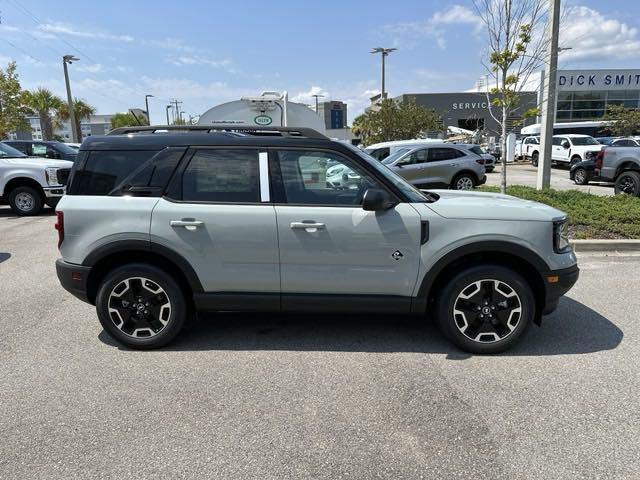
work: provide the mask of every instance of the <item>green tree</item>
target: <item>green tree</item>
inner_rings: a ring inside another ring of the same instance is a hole
[[[61,99],[48,89],[40,87],[32,91],[27,92],[26,97],[26,102],[29,107],[36,111],[39,117],[42,130],[42,135],[44,140],[53,140],[53,129],[54,123],[52,115],[58,111],[63,103]]]
[[[138,116],[139,117],[134,116],[131,112],[126,112],[124,113],[118,113],[114,115],[111,119],[112,128],[116,128],[134,126],[147,125],[146,118]]]
[[[363,114],[355,118],[352,127],[353,133],[361,138],[364,146],[386,141],[411,139],[419,137],[429,131],[442,130],[441,118],[435,111],[427,109],[416,104],[414,99],[402,102],[390,99],[385,99],[376,107],[371,108]]]
[[[75,98],[73,102],[74,114],[75,116],[76,130],[78,134],[79,141],[82,141],[81,120],[88,118],[96,113],[96,108],[85,101],[81,99]],[[59,120],[64,121],[69,121],[70,117],[68,103],[64,103],[58,108],[57,113]]]
[[[537,71],[544,65],[547,40],[545,36],[539,34],[543,27],[548,9],[548,0],[473,0],[477,11],[487,31],[488,49],[488,62],[483,62],[487,71],[486,92],[489,111],[492,117],[500,125],[501,151],[506,152],[506,143],[510,119],[517,111],[519,107],[520,93],[533,73]],[[506,193],[507,178],[506,174],[507,156],[503,154],[501,158],[501,193]]]
[[[25,93],[21,88],[15,62],[10,62],[4,70],[0,68],[0,139],[6,139],[10,133],[20,130],[30,131],[30,127],[24,116],[30,112],[25,104]]]
[[[640,134],[640,109],[626,108],[620,105],[609,105],[607,108],[607,113],[605,119],[608,121],[607,128],[615,136],[630,136]]]

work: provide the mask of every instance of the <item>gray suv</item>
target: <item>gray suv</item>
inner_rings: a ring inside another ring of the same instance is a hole
[[[65,194],[58,206],[56,226],[61,257],[55,265],[63,288],[94,306],[103,328],[122,344],[141,349],[161,347],[175,339],[191,311],[251,311],[413,315],[432,318],[456,345],[470,352],[494,353],[512,346],[532,323],[540,324],[542,316],[551,312],[578,278],[577,260],[568,242],[566,214],[547,206],[493,193],[438,191],[422,192],[355,147],[331,140],[310,129],[214,125],[197,127],[144,127],[117,129],[107,136],[92,136],[83,142]],[[341,170],[347,182],[327,181]]]
[[[439,144],[432,144],[413,147],[401,148],[381,162],[414,185],[421,187],[434,187],[449,188],[459,190],[468,190],[486,182],[485,167],[485,160],[465,145],[449,144],[445,143]]]

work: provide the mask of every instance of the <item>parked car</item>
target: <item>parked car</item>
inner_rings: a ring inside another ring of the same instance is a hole
[[[633,138],[618,138],[611,141],[610,146],[617,147],[636,147],[640,146],[640,140]]]
[[[596,141],[601,144],[607,146],[608,146],[614,141],[615,137],[594,137]]]
[[[613,182],[616,194],[622,193],[636,196],[640,196],[640,148],[636,147],[607,147],[596,156],[595,161],[595,168],[599,170],[601,179],[605,181]]]
[[[576,185],[585,185],[592,181],[600,181],[601,179],[599,174],[600,170],[596,168],[596,164],[595,157],[590,157],[589,159],[572,165],[570,169],[570,178]]]
[[[73,163],[65,160],[45,159],[37,157],[29,157],[5,143],[0,143],[0,200],[6,201],[15,213],[21,216],[27,216],[39,214],[45,204],[54,208],[64,193],[69,173]]]
[[[522,156],[526,159],[530,159],[534,166],[537,166],[539,155],[539,150],[540,136],[527,136],[522,141]]]
[[[61,257],[55,264],[62,287],[93,306],[104,329],[120,343],[143,350],[169,344],[180,332],[190,311],[259,311],[411,314],[433,318],[448,338],[465,351],[480,353],[500,352],[517,343],[529,325],[555,309],[559,299],[577,280],[579,269],[567,236],[566,214],[551,207],[494,193],[441,191],[421,192],[358,148],[330,140],[313,130],[281,127],[237,127],[210,125],[155,133],[154,127],[124,128],[86,139],[75,164],[68,191],[58,206],[56,226]],[[324,158],[330,167],[342,165],[360,175],[358,189],[346,189],[316,182],[306,183],[302,158]]]
[[[552,141],[552,162],[556,164],[562,164],[570,166],[587,159],[587,154],[594,155],[604,147],[591,136],[579,134],[567,134],[565,135],[554,135]],[[537,166],[540,150],[540,144],[532,146],[530,155],[534,166]]]
[[[64,143],[56,141],[34,141],[12,140],[5,140],[4,143],[8,144],[28,156],[75,161],[78,152]]]
[[[370,145],[364,149],[365,152],[374,158],[380,161],[384,160],[385,158],[401,149],[430,144],[435,143],[441,143],[441,140],[431,139],[413,139],[411,140],[389,141]]]
[[[421,187],[441,187],[459,190],[467,190],[486,182],[485,167],[485,160],[464,145],[443,143],[407,148],[402,148],[381,162],[414,185]]]

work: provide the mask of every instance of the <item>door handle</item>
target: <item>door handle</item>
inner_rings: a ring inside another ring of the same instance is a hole
[[[170,222],[170,226],[173,227],[183,227],[189,230],[194,230],[199,227],[200,227],[205,224],[204,223],[203,221],[193,220],[171,220]]]
[[[291,222],[290,227],[292,229],[304,229],[309,232],[314,232],[320,229],[325,229],[325,223],[307,222]]]

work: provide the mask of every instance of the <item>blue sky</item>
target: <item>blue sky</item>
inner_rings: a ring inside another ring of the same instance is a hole
[[[449,92],[469,89],[484,72],[481,59],[486,53],[485,33],[470,0],[352,1],[259,1],[225,2],[220,1],[140,2],[112,0],[102,2],[34,0],[0,0],[0,65],[16,59],[24,88],[46,86],[61,95],[65,94],[60,56],[71,52],[82,59],[70,67],[74,95],[85,99],[97,107],[100,114],[144,106],[144,93],[157,95],[149,103],[153,122],[163,122],[166,102],[174,97],[180,99],[187,114],[200,114],[213,105],[245,95],[256,95],[265,90],[287,90],[294,100],[312,104],[311,93],[324,93],[328,99],[348,101],[351,119],[368,104],[368,97],[380,90],[379,57],[368,53],[373,46],[393,46],[400,49],[388,58],[387,89],[391,95],[413,92]],[[572,0],[563,2],[566,13],[560,42],[573,48],[562,55],[561,68],[640,68],[640,0]]]

